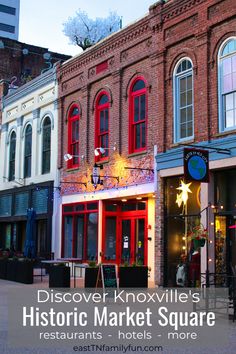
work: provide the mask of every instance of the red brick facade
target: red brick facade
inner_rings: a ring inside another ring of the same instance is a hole
[[[154,167],[154,148],[156,144],[159,153],[175,147],[173,136],[173,73],[177,62],[184,57],[190,58],[193,64],[194,100],[194,140],[188,143],[208,140],[235,133],[235,131],[219,134],[218,121],[218,85],[217,80],[218,70],[217,59],[219,47],[225,39],[231,36],[236,36],[236,0],[171,0],[165,4],[157,3],[150,7],[148,15],[140,20],[104,40],[82,54],[61,65],[58,69],[60,122],[59,127],[59,157],[58,164],[62,172],[61,180],[86,181],[91,173],[91,169],[94,162],[95,110],[95,100],[101,90],[106,90],[111,97],[110,106],[110,131],[109,146],[117,145],[117,152],[109,152],[110,158],[109,163],[104,165],[105,173],[120,176],[125,173],[119,170],[118,161],[125,161],[126,166],[131,166],[150,168]],[[146,80],[148,97],[148,124],[147,147],[145,152],[134,156],[128,154],[129,90],[132,80],[141,75]],[[80,155],[86,155],[79,169],[68,171],[62,157],[67,151],[67,113],[71,105],[76,102],[81,107],[80,135]],[[163,268],[163,183],[159,179],[156,202],[155,277],[157,283],[162,284]],[[78,186],[77,191],[82,191],[83,187]],[[104,70],[96,69],[103,66]],[[127,179],[128,174],[120,185]],[[100,65],[107,61],[107,65]]]

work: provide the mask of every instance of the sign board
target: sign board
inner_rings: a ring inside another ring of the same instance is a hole
[[[202,150],[190,148],[185,148],[184,151],[184,175],[185,181],[197,181],[201,183],[208,183],[209,181],[209,152],[206,150]]]
[[[116,265],[112,264],[102,264],[101,266],[102,280],[103,284],[103,288],[117,288],[117,280]]]
[[[103,289],[108,288],[116,288],[118,287],[117,274],[116,269],[116,265],[114,264],[101,264],[99,267],[97,280],[96,285],[96,287],[102,287]]]

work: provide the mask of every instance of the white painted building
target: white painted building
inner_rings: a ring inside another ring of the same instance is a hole
[[[16,40],[18,40],[19,34],[19,18],[20,4],[20,0],[0,0],[0,36]]]
[[[58,149],[57,143],[58,129],[56,72],[55,67],[6,96],[3,100],[1,139],[0,182],[0,248],[9,248],[13,246],[18,252],[23,252],[26,232],[27,208],[33,208],[36,212],[36,227],[37,255],[50,257],[54,247],[54,240],[53,235],[57,234],[56,225],[58,206],[58,199],[60,195],[58,187],[57,157]]]

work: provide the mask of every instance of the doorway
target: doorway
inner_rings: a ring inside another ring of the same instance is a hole
[[[130,264],[135,263],[142,265],[147,265],[147,201],[142,201],[142,203],[134,201],[128,201],[125,205],[119,202],[113,203],[112,208],[109,202],[105,204],[104,221],[102,251],[102,262],[109,262],[119,264],[117,265],[126,263]]]
[[[231,264],[234,268],[236,265],[236,221],[234,217],[230,215],[224,216],[226,215],[216,215],[215,218],[215,272],[218,274],[223,273],[232,274],[231,268]]]

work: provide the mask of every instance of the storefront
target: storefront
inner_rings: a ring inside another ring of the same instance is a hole
[[[102,262],[121,264],[125,262],[131,264],[135,262],[147,265],[147,200],[142,200],[138,201],[133,199],[120,201],[118,200],[104,201],[102,207],[103,211],[102,220],[102,243],[100,255]],[[74,257],[79,258],[84,261],[98,260],[98,202],[90,202],[86,203],[79,203],[63,205],[63,230],[62,255],[65,257]]]
[[[231,266],[236,266],[236,190],[234,187],[236,179],[236,169],[231,169],[227,170],[221,170],[214,173],[214,209],[215,241],[215,273],[224,273],[231,274]]]
[[[165,246],[156,249],[163,255],[160,262],[163,267],[160,271],[160,278],[162,277],[164,286],[176,286],[177,265],[184,261],[190,266],[192,255],[195,250],[193,246],[195,237],[201,233],[205,239],[203,244],[199,247],[198,264],[195,268],[195,281],[206,284],[206,274],[210,274],[209,278],[214,284],[217,274],[218,284],[226,284],[225,279],[232,275],[232,269],[236,264],[236,190],[234,186],[236,179],[236,163],[235,138],[226,138],[205,146],[209,151],[209,179],[203,183],[192,181],[187,194],[187,201],[185,207],[179,198],[182,191],[181,185],[184,180],[184,148],[180,147],[156,156],[159,177],[161,181],[159,191],[159,203],[163,202],[163,224],[157,237],[163,240]],[[187,284],[192,286],[192,281],[188,274]],[[195,231],[200,228],[200,233]]]
[[[4,250],[9,249],[15,250],[18,253],[24,253],[24,248],[26,236],[27,214],[27,208],[33,208],[36,213],[35,223],[36,235],[36,252],[37,256],[50,258],[51,256],[52,217],[53,209],[53,202],[54,196],[52,183],[40,184],[35,187],[34,185],[30,186],[11,189],[2,191],[0,195],[0,249]]]
[[[83,262],[95,261],[97,263],[130,264],[147,265],[151,268],[150,275],[150,280],[154,283],[154,274],[155,266],[154,262],[155,226],[155,193],[141,194],[133,195],[133,189],[137,192],[141,190],[145,191],[145,186],[141,187],[132,186],[129,190],[125,189],[114,192],[107,191],[95,193],[99,199],[95,200],[94,193],[82,195],[73,195],[63,196],[62,213],[62,234],[61,241],[60,256],[65,257],[74,257],[79,258]],[[113,194],[115,198],[107,198],[107,196]],[[81,200],[86,197],[86,201]],[[122,193],[127,196],[121,196]]]
[[[194,249],[193,241],[191,235],[194,230],[201,225],[200,204],[200,183],[194,182],[190,183],[188,189],[189,190],[185,205],[181,200],[178,205],[178,196],[182,193],[180,189],[183,182],[183,176],[176,177],[170,177],[165,179],[165,215],[164,219],[165,231],[165,239],[164,246],[165,250],[164,265],[165,272],[164,273],[164,284],[167,286],[176,286],[176,279],[177,267],[182,261],[191,267],[192,256],[195,251],[201,251],[198,249]],[[199,261],[199,268],[196,275],[199,282],[200,262],[200,258]]]

